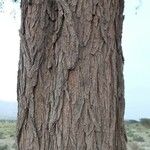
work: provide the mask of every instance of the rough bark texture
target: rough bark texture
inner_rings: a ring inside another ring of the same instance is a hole
[[[17,134],[17,140],[18,150],[126,150],[126,145],[123,119],[124,113],[124,92],[123,69],[123,58],[121,44],[121,40],[123,16],[123,0],[33,0],[29,2],[26,0],[22,0],[21,4],[22,18],[20,33],[21,40],[20,51],[20,57],[18,75],[18,111]]]

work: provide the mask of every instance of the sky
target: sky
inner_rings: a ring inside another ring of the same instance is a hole
[[[19,5],[17,5],[11,2],[11,0],[5,0],[3,11],[3,13],[0,13],[0,100],[9,101],[16,101],[16,91],[17,77],[17,73],[19,54],[19,32],[18,34],[19,26],[19,11],[16,15],[15,12],[15,11],[19,10]],[[16,19],[14,17],[15,15]]]
[[[125,115],[125,119],[137,119],[145,117],[150,118],[150,84],[150,40],[149,42],[150,36],[150,20],[149,16],[150,12],[149,5],[150,7],[150,0],[125,0],[125,8],[124,12],[125,18],[123,28],[123,34],[122,43],[123,51],[125,59],[124,71],[125,85],[125,96],[126,104]],[[18,31],[20,26],[19,4],[15,4],[11,3],[11,0],[5,0],[5,4],[3,9],[3,13],[0,13],[0,101],[12,101],[16,102],[16,94],[17,76],[17,72],[19,56],[19,35]]]
[[[149,8],[150,4],[150,0],[126,0],[125,3],[125,17],[123,29],[123,35],[122,44],[125,60],[124,72],[125,82],[125,91],[126,107],[126,111],[125,118],[130,118],[128,119],[146,117],[150,118],[150,15],[150,10]],[[136,7],[138,7],[137,11]]]

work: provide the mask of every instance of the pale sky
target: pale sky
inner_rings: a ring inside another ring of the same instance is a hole
[[[16,101],[16,94],[17,74],[18,63],[19,51],[19,32],[18,34],[19,26],[19,13],[16,14],[16,15],[13,13],[18,10],[19,10],[19,5],[13,4],[11,0],[5,0],[5,4],[3,9],[3,13],[0,13],[0,100],[11,101]],[[15,20],[14,17],[15,16],[17,17]]]
[[[134,118],[149,117],[150,119],[150,7],[149,9],[150,4],[150,0],[125,0],[126,4],[125,11],[125,16],[123,32],[123,36],[122,43],[125,60],[124,74],[125,76],[125,89],[126,109],[126,113],[125,118],[129,118],[130,119]],[[137,14],[135,7],[140,6],[137,11]]]
[[[123,31],[123,36],[122,43],[125,60],[124,74],[125,76],[125,92],[126,106],[126,110],[125,119],[138,119],[144,117],[150,117],[150,73],[150,29],[150,16],[149,18],[150,11],[149,6],[150,8],[150,0],[125,0],[125,17]],[[5,4],[4,6],[3,13],[0,13],[0,100],[7,101],[16,101],[16,96],[17,74],[18,63],[19,53],[19,34],[18,34],[20,18],[18,10],[19,10],[19,4],[12,4],[10,0],[5,0]],[[17,12],[15,15],[13,12]],[[138,8],[136,11],[136,6]],[[16,18],[14,20],[14,15]]]

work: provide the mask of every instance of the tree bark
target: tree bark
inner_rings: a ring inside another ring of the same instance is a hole
[[[17,141],[18,150],[126,150],[126,142],[123,117],[124,115],[124,91],[123,68],[123,58],[121,44],[124,0],[109,0],[111,1],[102,0],[33,0],[29,2],[26,0],[22,0],[21,5],[21,23],[20,36],[21,40],[20,49],[20,57],[18,73],[18,85],[17,89],[18,101]]]

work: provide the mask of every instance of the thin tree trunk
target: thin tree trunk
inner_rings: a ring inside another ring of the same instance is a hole
[[[32,0],[29,4],[27,0],[22,0],[21,4],[22,20],[20,32],[21,41],[20,48],[20,57],[18,73],[18,111],[17,134],[17,140],[18,150],[126,150],[126,145],[123,119],[124,113],[124,92],[123,69],[123,58],[121,44],[121,40],[123,16],[123,0],[109,0],[111,1],[102,0]]]

